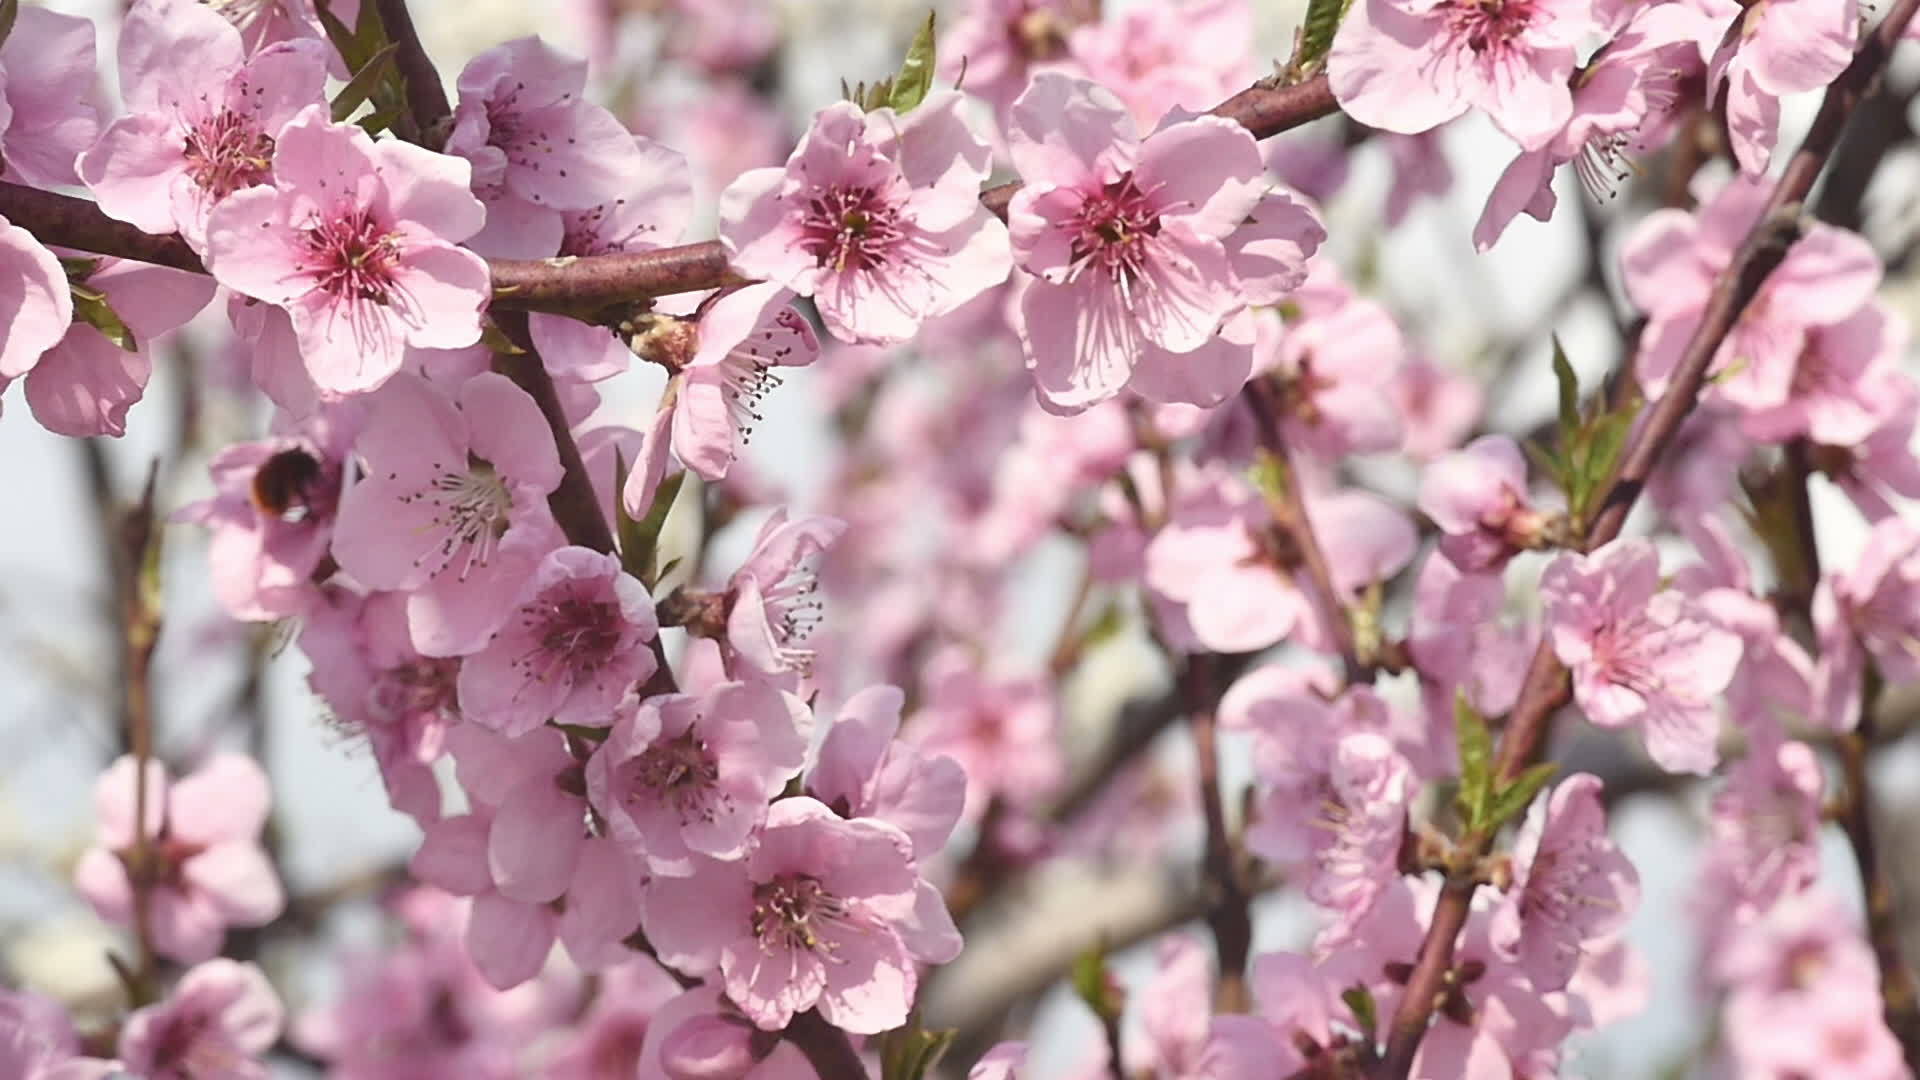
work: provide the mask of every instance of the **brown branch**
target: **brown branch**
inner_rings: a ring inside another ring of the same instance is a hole
[[[1201,653],[1189,657],[1179,677],[1188,700],[1188,721],[1195,751],[1201,802],[1206,828],[1202,869],[1207,905],[1206,919],[1214,938],[1220,967],[1214,1005],[1219,1012],[1243,1013],[1252,1006],[1245,972],[1252,944],[1251,895],[1228,828],[1220,781],[1215,708],[1223,689],[1214,683],[1212,657]]]
[[[1677,365],[1673,382],[1628,446],[1582,546],[1589,551],[1617,537],[1639,492],[1697,401],[1717,350],[1796,234],[1799,209],[1840,138],[1849,117],[1880,76],[1885,63],[1920,4],[1920,0],[1898,0],[1826,94],[1807,137],[1787,165],[1759,217],[1727,270],[1717,281],[1701,321]],[[1374,1076],[1388,1080],[1405,1080],[1451,968],[1455,940],[1468,914],[1475,882],[1451,876],[1446,882],[1409,984],[1392,1020],[1386,1055]],[[1532,660],[1521,694],[1503,732],[1497,756],[1497,776],[1511,780],[1539,755],[1551,714],[1570,697],[1568,676],[1544,640]],[[1492,835],[1462,836],[1461,846],[1476,855],[1491,850]]]
[[[436,150],[443,144],[451,114],[451,109],[436,67],[426,53],[413,22],[405,0],[375,0],[377,10],[388,39],[398,45],[395,61],[404,83],[409,113],[415,127],[416,141]]]
[[[495,307],[585,312],[662,295],[717,288],[746,281],[729,269],[726,250],[718,241],[706,241],[651,251],[535,260],[490,259]],[[205,266],[177,235],[153,236],[105,216],[92,202],[0,182],[0,215],[30,231],[44,243],[205,273]],[[1338,109],[1324,75],[1302,84],[1283,88],[1249,87],[1216,107],[1213,113],[1239,122],[1263,139],[1333,113]],[[449,115],[444,94],[415,35],[402,0],[378,0],[391,38],[402,43],[399,56],[416,122],[429,133]],[[1018,184],[1008,184],[983,192],[983,203],[1002,216]]]
[[[120,628],[122,632],[126,741],[135,762],[133,847],[126,857],[137,951],[136,966],[126,979],[135,1009],[157,998],[158,965],[151,934],[152,889],[159,881],[161,855],[154,848],[150,829],[157,831],[162,823],[147,821],[148,765],[153,753],[151,662],[158,638],[161,617],[147,572],[151,558],[156,554],[158,518],[154,502],[160,462],[156,459],[149,468],[140,502],[125,514],[116,540],[123,551],[127,576],[121,594]]]

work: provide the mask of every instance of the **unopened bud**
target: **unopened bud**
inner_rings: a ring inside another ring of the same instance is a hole
[[[669,372],[678,372],[690,363],[698,347],[698,332],[693,322],[666,315],[647,314],[622,323],[619,329],[627,339],[631,351],[641,359],[667,368]]]

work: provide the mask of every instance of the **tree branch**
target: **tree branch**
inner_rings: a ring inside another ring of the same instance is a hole
[[[1223,690],[1213,681],[1213,656],[1198,654],[1189,657],[1179,677],[1188,700],[1188,721],[1195,750],[1201,803],[1206,829],[1202,869],[1207,906],[1207,922],[1215,939],[1219,968],[1215,1005],[1219,1012],[1244,1013],[1252,1006],[1245,974],[1252,943],[1251,895],[1227,825],[1219,774],[1215,708]]]
[[[1920,5],[1920,0],[1898,0],[1826,94],[1807,137],[1787,165],[1758,219],[1710,296],[1702,319],[1677,365],[1673,382],[1627,447],[1582,547],[1590,551],[1617,537],[1636,498],[1700,396],[1714,355],[1768,275],[1778,264],[1796,232],[1800,207],[1837,143],[1849,117],[1880,76],[1890,54]],[[1375,1075],[1386,1080],[1405,1080],[1451,966],[1455,940],[1469,912],[1474,885],[1472,879],[1448,878],[1412,976],[1391,1023],[1387,1053]],[[1521,694],[1503,732],[1497,757],[1497,774],[1503,782],[1516,776],[1540,753],[1551,714],[1570,697],[1568,676],[1544,640],[1532,660]],[[1460,843],[1477,855],[1491,850],[1492,835],[1467,835]]]

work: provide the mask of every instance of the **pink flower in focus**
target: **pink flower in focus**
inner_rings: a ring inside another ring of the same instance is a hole
[[[655,637],[657,624],[652,600],[642,583],[622,571],[618,558],[571,545],[548,553],[525,587],[520,604],[481,650],[465,658],[461,666],[457,690],[462,713],[474,722],[507,736],[525,734],[549,720],[562,725],[609,726],[622,696],[653,673],[656,660],[644,644]]]
[[[1868,304],[1883,275],[1879,257],[1861,236],[1816,222],[1809,225],[1761,287],[1715,355],[1710,373],[1726,377],[1715,381],[1713,395],[1745,411],[1771,410],[1790,402],[1811,331],[1844,323]],[[1655,210],[1635,226],[1620,256],[1625,291],[1649,319],[1636,360],[1636,374],[1651,398],[1664,394],[1681,354],[1700,323],[1709,294],[1757,218],[1769,190],[1764,180],[1737,176],[1692,214],[1676,209]]]
[[[1854,0],[1774,0],[1739,6],[1722,0],[1711,5],[1722,32],[1708,68],[1709,104],[1717,104],[1724,81],[1726,122],[1735,158],[1743,174],[1756,175],[1765,173],[1779,133],[1780,97],[1822,89],[1839,75],[1851,61],[1859,32],[1860,13]],[[1728,21],[1739,23],[1737,29],[1728,26]]]
[[[258,442],[231,444],[214,456],[208,466],[216,491],[215,497],[181,508],[173,520],[198,522],[210,528],[209,555],[215,594],[230,617],[251,621],[267,621],[303,613],[320,595],[313,577],[329,554],[334,521],[346,472],[346,457],[358,417],[346,409],[320,413],[291,433]]]
[[[785,1039],[771,1039],[725,999],[722,986],[710,981],[692,986],[659,1008],[647,1026],[645,1043],[638,1059],[636,1080],[818,1080],[817,1074],[795,1043]],[[633,1069],[631,1059],[620,1060],[621,1080]]]
[[[1816,449],[1821,468],[1870,521],[1878,522],[1900,513],[1888,497],[1895,494],[1920,500],[1920,459],[1914,451],[1916,422],[1920,419],[1920,388],[1904,370],[1889,367],[1870,371],[1863,379],[1861,396],[1876,403],[1873,427],[1855,443],[1837,445],[1823,444]]]
[[[484,372],[461,385],[457,404],[447,400],[424,380],[409,374],[397,376],[373,399],[356,448],[368,472],[343,495],[334,535],[334,556],[357,581],[374,588],[408,592],[408,617],[415,648],[430,656],[461,655],[479,650],[512,608],[541,559],[561,542],[545,499],[561,480],[561,467],[545,420],[534,401],[503,376]]]
[[[1887,393],[1890,381],[1911,379],[1897,370],[1907,352],[1908,334],[1905,320],[1876,299],[1840,323],[1809,328],[1803,350],[1794,365],[1792,380],[1785,399],[1773,407],[1750,410],[1742,416],[1743,433],[1758,441],[1782,443],[1800,435],[1822,445],[1849,447],[1863,442],[1880,426],[1892,396]]]
[[[813,798],[780,799],[771,806],[757,844],[744,861],[724,862],[696,856],[690,877],[655,877],[646,889],[643,927],[664,962],[694,975],[718,971],[730,999],[763,1030],[781,1029],[798,1013],[816,1007],[827,1022],[855,1034],[875,1034],[905,1022],[917,984],[915,942],[906,934],[913,918],[917,880],[908,836],[893,827],[869,819],[843,820]]]
[[[1529,503],[1525,457],[1512,439],[1502,435],[1487,435],[1429,464],[1422,474],[1418,506],[1444,534],[1439,550],[1465,573],[1499,570],[1516,551],[1541,544],[1545,517]]]
[[[1719,722],[1714,702],[1732,679],[1742,654],[1740,638],[1716,625],[1691,597],[1660,586],[1658,555],[1646,540],[1616,540],[1588,555],[1562,554],[1543,573],[1540,588],[1546,607],[1546,626],[1556,654],[1572,673],[1574,697],[1591,722],[1603,727],[1640,726],[1649,756],[1664,770],[1705,774],[1716,765]]]
[[[990,168],[990,148],[963,114],[960,94],[946,91],[933,94],[902,118],[889,107],[866,113],[844,101],[821,111],[783,168],[753,169],[739,177],[721,194],[719,235],[739,273],[779,283],[813,298],[830,333],[848,343],[894,344],[913,338],[924,321],[950,312],[1005,279],[1010,268],[1005,227],[979,203],[979,189]]]
[[[1601,781],[1583,772],[1559,782],[1550,795],[1535,798],[1513,848],[1513,880],[1491,918],[1490,937],[1494,946],[1520,963],[1537,989],[1548,992],[1565,988],[1591,944],[1623,928],[1639,902],[1639,880],[1633,866],[1607,835],[1605,809],[1600,799]]]
[[[582,100],[588,62],[564,57],[536,37],[522,37],[480,53],[463,69],[457,83],[459,96],[444,151],[470,161],[473,191],[486,206],[485,225],[472,238],[475,249],[493,257],[542,258],[556,253],[565,231],[560,211],[586,211],[634,190],[634,177],[654,171],[650,155],[608,110]],[[461,241],[476,231],[448,238]]]
[[[1210,406],[1239,388],[1251,363],[1251,337],[1221,345],[1215,336],[1245,302],[1225,241],[1261,200],[1265,184],[1257,145],[1243,127],[1216,117],[1199,117],[1167,125],[1141,140],[1120,101],[1094,83],[1043,72],[1012,107],[1008,149],[1024,182],[1008,209],[1015,261],[1032,276],[1021,295],[1021,334],[1043,403],[1056,412],[1075,413],[1119,393],[1139,368],[1150,382],[1201,391],[1172,398]]]
[[[273,158],[273,185],[245,188],[220,201],[208,219],[206,259],[214,277],[235,291],[288,310],[310,375],[321,389],[343,394],[379,387],[400,368],[405,347],[462,349],[480,339],[480,314],[489,299],[489,275],[483,259],[455,245],[479,230],[486,212],[467,189],[467,164],[395,139],[375,143],[357,126],[331,124],[322,105],[303,110],[280,130]]]
[[[0,177],[38,187],[52,187],[77,183],[75,160],[94,140],[99,130],[98,112],[93,102],[97,76],[94,25],[91,19],[57,13],[35,4],[21,4],[10,32],[0,48]]]
[[[67,277],[57,257],[34,238],[32,234],[0,217],[0,322],[0,387],[32,370],[43,355],[67,335],[73,319],[73,304]]]
[[[255,965],[215,957],[188,970],[164,1001],[138,1009],[129,1017],[119,1036],[119,1057],[125,1069],[137,1076],[187,1080],[266,1080],[271,1073],[260,1059],[276,1041],[285,1023],[284,1009],[262,971]]]
[[[41,355],[25,376],[25,395],[35,417],[48,431],[76,437],[124,435],[127,411],[142,399],[151,373],[155,340],[192,319],[213,296],[214,282],[205,276],[128,260],[101,258],[76,283],[101,294],[131,333],[133,348],[129,350],[84,321],[74,320],[58,343]]]
[[[673,694],[648,697],[622,716],[586,766],[588,798],[608,823],[611,837],[659,876],[683,876],[696,871],[696,856],[736,860],[747,848],[750,835],[764,818],[768,804],[802,768],[813,718],[800,700],[763,682],[728,682],[700,695]]]
[[[740,667],[769,677],[792,673],[806,674],[814,654],[803,645],[821,617],[822,603],[816,596],[818,580],[815,568],[817,557],[845,531],[845,524],[836,519],[816,516],[788,519],[784,508],[775,511],[763,525],[748,558],[729,580],[730,605],[726,620],[726,641],[729,673]]]
[[[169,784],[164,765],[147,761],[144,813],[135,814],[135,758],[123,755],[100,778],[93,793],[100,832],[95,844],[82,854],[73,871],[76,886],[104,921],[130,926],[134,920],[133,875],[141,874],[148,883],[148,923],[155,951],[186,963],[197,963],[217,953],[227,926],[261,927],[279,915],[286,898],[270,861],[259,845],[269,808],[268,779],[251,759],[237,754],[217,754],[191,775]],[[143,856],[136,842],[136,816],[147,839]]]
[[[308,684],[332,710],[332,721],[341,731],[367,739],[392,806],[425,826],[440,818],[442,801],[439,784],[430,767],[444,752],[447,732],[460,718],[456,701],[457,660],[423,656],[414,649],[407,625],[405,595],[386,591],[363,597],[337,587],[323,590],[320,602],[307,609],[299,646],[313,665]]]
[[[945,755],[958,764],[965,780],[964,818],[977,821],[996,795],[1017,808],[1033,808],[1057,788],[1066,770],[1059,743],[1059,711],[1046,682],[1036,677],[1004,678],[991,676],[961,650],[953,647],[927,660],[923,674],[925,698],[911,725],[922,754]]]
[[[1569,86],[1582,40],[1606,29],[1600,7],[1582,0],[1524,0],[1494,4],[1455,0],[1421,3],[1410,0],[1360,0],[1342,20],[1326,63],[1332,89],[1344,112],[1368,126],[1404,134],[1424,133],[1476,107],[1526,150],[1541,148],[1564,126],[1573,109]]]
[[[79,174],[106,213],[154,234],[178,231],[198,251],[205,252],[207,218],[216,203],[236,191],[270,182],[276,136],[301,109],[322,102],[327,63],[324,42],[305,38],[280,44],[248,56],[237,28],[197,0],[140,0],[126,16],[119,43],[119,74],[130,115],[114,121],[78,162]]]
[[[874,685],[849,697],[827,732],[806,781],[806,792],[846,818],[877,818],[902,830],[912,839],[915,859],[928,862],[939,855],[964,810],[968,775],[956,759],[897,739],[905,697],[898,687]],[[920,715],[921,720],[939,718],[938,705],[931,704]],[[936,677],[934,687],[946,685]]]
[[[709,481],[724,479],[762,417],[765,398],[782,381],[773,368],[807,366],[817,358],[821,347],[810,323],[791,305],[792,293],[777,284],[761,283],[730,291],[704,304],[691,331],[691,353],[669,382],[659,409],[672,415],[664,424],[659,416],[649,430],[638,462],[629,474],[623,497],[629,515],[643,519],[664,468],[666,441],[682,464]],[[688,324],[672,319],[664,333],[686,335]]]

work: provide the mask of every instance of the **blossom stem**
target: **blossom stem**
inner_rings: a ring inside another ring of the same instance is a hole
[[[151,936],[151,899],[156,855],[149,830],[161,825],[147,820],[148,764],[152,757],[151,662],[161,627],[156,584],[150,580],[157,541],[155,503],[159,466],[157,458],[150,466],[140,501],[121,521],[119,535],[113,539],[123,550],[124,587],[120,591],[126,737],[129,753],[135,758],[132,863],[129,873],[137,954],[136,966],[128,981],[132,1007],[139,1008],[157,999],[157,960]]]
[[[1188,700],[1188,722],[1194,745],[1206,834],[1202,865],[1208,902],[1207,921],[1215,939],[1219,965],[1215,1007],[1218,1012],[1243,1013],[1252,1005],[1245,976],[1252,941],[1251,896],[1227,826],[1220,780],[1215,707],[1220,698],[1211,654],[1190,655],[1179,678]]]
[[[1851,114],[1874,84],[1920,4],[1920,0],[1898,0],[1828,89],[1805,140],[1788,163],[1755,224],[1712,291],[1700,323],[1679,360],[1670,388],[1651,408],[1646,421],[1628,445],[1581,546],[1589,552],[1617,537],[1638,495],[1703,391],[1711,360],[1796,234],[1799,209],[1835,148]],[[1373,1074],[1376,1080],[1406,1080],[1452,962],[1454,944],[1469,912],[1475,883],[1448,877],[1410,980],[1391,1022],[1386,1054]],[[1554,655],[1550,642],[1540,643],[1496,751],[1496,774],[1503,782],[1518,776],[1541,752],[1550,716],[1571,697],[1568,675]],[[1461,846],[1469,853],[1482,856],[1492,848],[1492,834],[1463,836]]]

